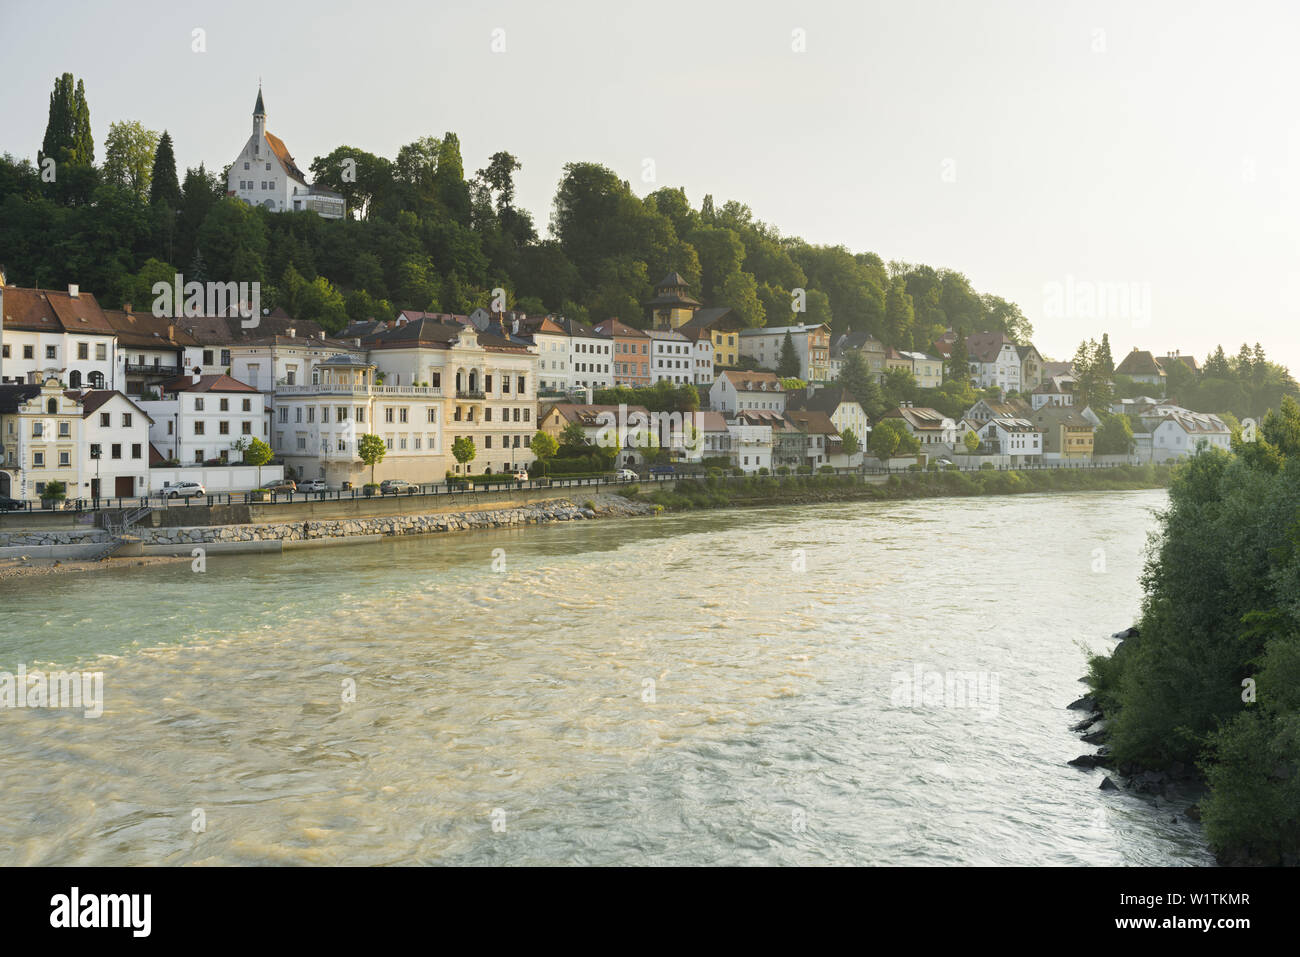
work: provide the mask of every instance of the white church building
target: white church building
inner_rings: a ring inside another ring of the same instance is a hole
[[[339,193],[310,185],[281,140],[266,129],[266,116],[261,89],[259,88],[253,119],[253,133],[228,172],[227,195],[276,212],[309,210],[325,218],[339,219],[345,216],[345,200]]]

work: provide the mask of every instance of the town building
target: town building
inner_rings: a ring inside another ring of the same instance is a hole
[[[697,310],[702,309],[702,304],[690,295],[688,282],[679,274],[673,271],[654,285],[655,296],[645,304],[654,329],[674,330],[693,318]]]
[[[710,403],[713,410],[732,414],[747,410],[765,410],[784,413],[786,407],[784,387],[776,375],[770,372],[744,372],[733,370],[726,370],[717,376],[709,391]]]
[[[1115,374],[1125,376],[1136,382],[1163,387],[1166,380],[1166,374],[1160,363],[1149,351],[1140,350],[1135,347],[1124,358],[1115,369]]]
[[[967,348],[973,384],[979,389],[998,388],[1005,392],[1022,392],[1022,363],[1017,344],[1003,332],[981,332],[967,336]]]
[[[1043,459],[1047,461],[1091,459],[1093,452],[1095,426],[1073,406],[1045,405],[1033,411],[1028,418],[1041,430],[1043,437]]]
[[[613,355],[614,385],[636,388],[651,385],[654,380],[651,374],[650,336],[645,332],[627,325],[616,318],[610,318],[594,325],[596,332],[611,339],[614,347]]]
[[[789,337],[799,362],[797,377],[808,382],[824,382],[830,379],[830,329],[824,324],[802,324],[798,325],[745,329],[740,334],[740,354],[752,358],[761,368],[774,371],[778,369],[786,338]]]
[[[655,383],[666,380],[675,384],[694,384],[694,342],[676,330],[650,329],[646,334],[650,341],[651,356],[650,369],[651,381]]]
[[[5,286],[0,273],[0,383],[43,385],[51,376],[69,388],[115,389],[119,387],[118,375],[117,335],[93,294],[80,291],[78,284],[70,284],[65,291]]]
[[[919,440],[922,446],[922,451],[926,451],[926,446],[947,446],[951,448],[958,441],[957,424],[953,419],[932,408],[912,406],[909,402],[884,413],[881,419],[897,419],[902,421],[908,432]]]
[[[222,374],[182,375],[159,386],[159,399],[141,399],[137,404],[150,418],[149,439],[164,460],[185,464],[226,464],[243,462],[243,450],[254,437],[269,444],[263,394],[249,385]]]
[[[254,206],[260,206],[275,212],[310,210],[326,219],[342,219],[345,214],[346,206],[343,196],[336,192],[311,185],[281,139],[266,129],[267,116],[260,86],[253,116],[253,132],[227,173],[227,195]]]
[[[981,440],[981,450],[989,453],[1008,456],[1008,464],[1014,466],[1031,465],[1041,461],[1043,450],[1043,434],[1035,424],[1027,419],[998,417],[988,420],[977,434]]]
[[[712,347],[713,375],[721,368],[736,368],[740,358],[740,333],[747,328],[741,319],[728,307],[698,308],[692,318],[677,327],[677,331],[689,337],[695,337],[702,333],[710,339]]]

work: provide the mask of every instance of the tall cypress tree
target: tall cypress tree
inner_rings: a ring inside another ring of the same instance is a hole
[[[180,209],[181,193],[175,160],[172,139],[165,129],[156,149],[153,163],[150,190],[150,205],[163,204],[173,210]]]
[[[1097,361],[1100,372],[1108,376],[1113,374],[1115,367],[1112,353],[1107,333],[1103,333],[1102,339],[1100,345],[1097,355]]]
[[[782,346],[777,366],[777,375],[782,378],[792,378],[798,376],[800,369],[799,358],[792,339],[791,333],[787,330]]]
[[[970,374],[969,356],[966,333],[964,328],[960,327],[956,331],[956,337],[952,345],[948,361],[947,378],[962,383],[969,382]]]
[[[52,159],[55,164],[54,192],[65,202],[86,202],[93,188],[95,176],[93,165],[94,153],[88,106],[85,99],[84,82],[75,82],[72,73],[65,73],[57,78],[50,96],[47,126],[37,162],[44,167],[45,159]]]

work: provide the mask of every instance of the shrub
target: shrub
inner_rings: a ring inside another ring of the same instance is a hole
[[[940,467],[938,460],[932,460],[927,463],[927,471],[934,472],[939,471]]]
[[[980,466],[980,470],[993,470],[994,466],[991,462],[983,462]]]
[[[734,476],[744,476],[744,470],[739,467],[733,467],[730,473]]]
[[[761,476],[766,476],[770,474],[770,470],[766,467],[760,467],[758,470],[758,474]]]
[[[802,475],[812,475],[812,469],[811,465],[799,465],[796,470],[797,474]]]
[[[788,475],[790,471],[787,466],[779,466],[776,470],[776,475]]]
[[[594,501],[590,500],[586,500],[583,504],[584,509],[595,512],[596,508]]]
[[[919,463],[912,463],[907,466],[907,472],[919,472],[923,470]]]
[[[822,474],[834,474],[835,470],[833,466],[827,464],[819,467],[818,472]]]

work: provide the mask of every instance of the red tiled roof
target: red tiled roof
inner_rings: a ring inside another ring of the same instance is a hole
[[[193,376],[180,376],[163,384],[160,388],[163,393],[189,392],[198,393],[220,392],[231,393],[256,393],[258,390],[225,374],[200,375],[196,383]]]
[[[83,291],[74,299],[66,290],[62,291],[5,286],[3,299],[4,315],[3,325],[6,329],[41,332],[60,332],[91,335],[114,335],[115,331],[106,318],[94,295]]]

